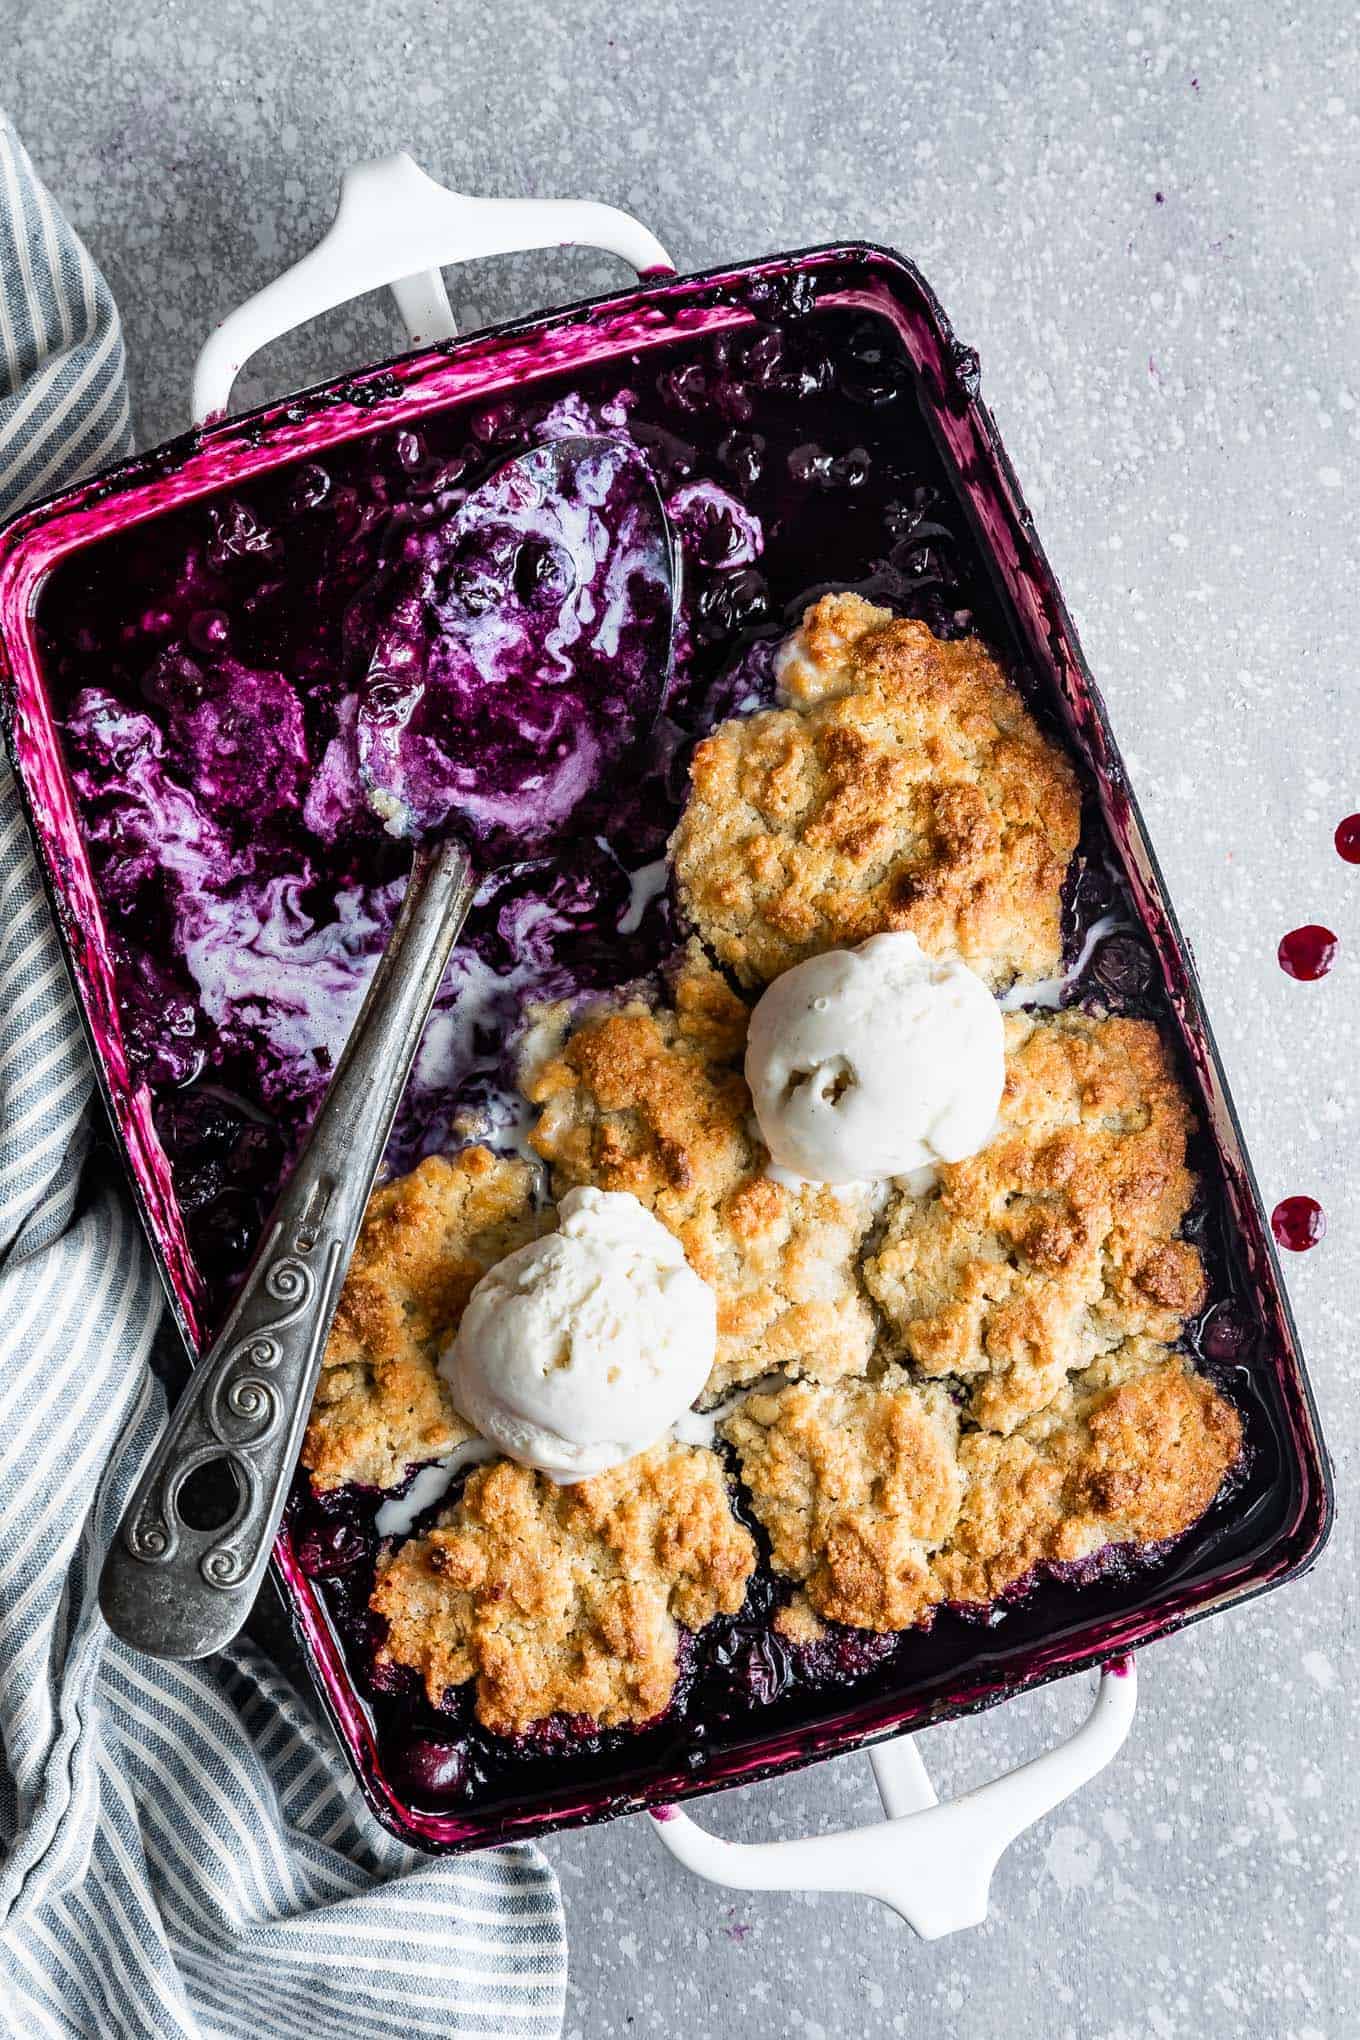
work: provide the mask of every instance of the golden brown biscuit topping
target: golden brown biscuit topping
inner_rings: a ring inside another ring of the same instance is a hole
[[[949,1600],[986,1603],[1029,1574],[1037,1564],[1077,1562],[1112,1544],[1154,1544],[1183,1533],[1207,1510],[1242,1453],[1240,1415],[1206,1379],[1152,1341],[1136,1340],[1074,1381],[1054,1405],[1007,1438],[980,1431],[964,1436],[959,1457],[967,1485],[963,1505],[948,1547],[934,1561],[935,1578]]]
[[[939,641],[923,623],[897,618],[854,595],[828,595],[812,607],[782,673],[792,706],[723,722],[694,753],[691,794],[671,844],[681,900],[704,941],[747,984],[763,984],[806,956],[889,930],[910,930],[935,957],[961,957],[996,986],[1055,973],[1060,961],[1060,891],[1079,833],[1080,801],[1073,769],[1054,743],[1039,732],[1014,687],[979,640]]]
[[[865,1263],[864,1278],[900,1350],[928,1375],[958,1375],[975,1381],[969,1414],[984,1427],[1007,1433],[1060,1392],[1067,1375],[1134,1334],[1171,1342],[1204,1298],[1204,1275],[1197,1249],[1175,1236],[1195,1191],[1185,1158],[1191,1116],[1168,1051],[1152,1022],[1097,1017],[1072,1009],[1056,1014],[1014,1014],[1007,1024],[1007,1078],[998,1136],[973,1158],[940,1168],[937,1192],[925,1198],[900,1195],[891,1208],[881,1247]]]
[[[544,1476],[503,1460],[475,1472],[440,1525],[381,1563],[372,1605],[387,1621],[386,1660],[418,1669],[435,1707],[450,1687],[475,1678],[477,1718],[495,1734],[516,1735],[555,1713],[584,1716],[602,1727],[647,1721],[667,1707],[676,1683],[678,1625],[695,1631],[719,1614],[738,1611],[756,1561],[753,1540],[732,1515],[722,1462],[707,1449],[666,1444],[576,1486],[560,1487]]]
[[[374,1191],[326,1347],[301,1459],[319,1492],[352,1482],[383,1488],[399,1483],[412,1463],[438,1457],[473,1434],[452,1406],[446,1385],[436,1371],[439,1354],[454,1334],[474,1285],[494,1262],[544,1229],[551,1219],[533,1211],[533,1171],[523,1161],[500,1157],[481,1146],[423,1160],[412,1172]]]
[[[1180,1535],[1208,1508],[1241,1455],[1241,1419],[1210,1383],[1153,1341],[1135,1340],[1075,1380],[1054,1405],[1011,1436],[959,1430],[955,1413],[942,1389],[917,1386],[897,1369],[877,1381],[798,1386],[748,1397],[722,1430],[737,1451],[755,1511],[770,1536],[773,1567],[802,1588],[779,1624],[792,1641],[811,1640],[819,1617],[871,1630],[894,1630],[920,1623],[941,1600],[987,1603],[1039,1566],[1083,1560],[1112,1544],[1150,1544]]]
[[[930,1570],[931,1553],[947,1538],[957,1516],[963,1489],[958,1466],[958,1421],[948,1396],[938,1387],[918,1387],[897,1369],[878,1382],[848,1381],[824,1387],[802,1382],[772,1393],[752,1393],[723,1426],[723,1434],[736,1449],[756,1513],[770,1537],[774,1570],[802,1584],[808,1602],[819,1617],[873,1630],[897,1630],[916,1624],[942,1596]]]

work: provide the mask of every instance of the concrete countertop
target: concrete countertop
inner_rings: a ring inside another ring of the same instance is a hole
[[[472,192],[604,197],[644,218],[684,267],[845,235],[888,241],[918,260],[969,343],[1104,692],[1202,977],[1266,1200],[1307,1190],[1328,1210],[1327,1240],[1287,1269],[1336,1468],[1341,1513],[1329,1551],[1308,1580],[1144,1653],[1140,1718],[1116,1766],[1008,1854],[984,1928],[926,1947],[870,1902],[727,1895],[686,1878],[638,1820],[549,1841],[568,1905],[572,1969],[568,2035],[868,2036],[1317,2040],[1356,2032],[1357,1826],[1354,1458],[1360,1426],[1348,1327],[1359,1304],[1360,873],[1333,854],[1334,824],[1360,807],[1360,470],[1356,461],[1360,357],[1360,66],[1355,19],[1331,0],[1190,7],[862,1],[816,11],[793,4],[427,0],[118,5],[112,0],[0,0],[0,96],[109,277],[125,318],[139,439],[147,445],[185,424],[189,367],[208,327],[320,235],[345,164],[405,144],[434,175]],[[821,1830],[872,1814],[867,1760],[851,1758],[706,1806],[703,1818],[737,1838]],[[1061,1688],[925,1738],[942,1789],[985,1775],[1074,1721],[1084,1696]],[[474,266],[452,288],[470,326],[622,280],[613,261],[569,253]],[[245,395],[264,395],[392,350],[391,310],[375,303],[338,314],[254,364]],[[1338,967],[1320,985],[1292,983],[1274,962],[1280,934],[1315,919],[1341,935]]]

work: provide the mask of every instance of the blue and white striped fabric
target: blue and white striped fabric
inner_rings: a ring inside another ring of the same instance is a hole
[[[147,1358],[161,1305],[148,1255],[123,1196],[83,1179],[93,1080],[7,767],[0,777],[0,1730],[0,2026],[19,2040],[55,2035],[107,2040],[458,2035],[558,2034],[565,1986],[565,1939],[556,1882],[538,1851],[518,1846],[458,1861],[431,1861],[395,1843],[367,1813],[327,1732],[269,1663],[250,1646],[189,1668],[142,1660],[109,1637],[95,1602],[100,1561],[165,1413]],[[43,189],[12,129],[0,113],[0,513],[130,448],[120,323],[105,283]]]

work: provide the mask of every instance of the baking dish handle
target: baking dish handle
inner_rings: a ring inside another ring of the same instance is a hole
[[[949,1803],[939,1804],[914,1739],[905,1734],[868,1752],[887,1820],[844,1832],[757,1844],[732,1843],[712,1836],[675,1805],[652,1811],[658,1835],[678,1861],[707,1880],[738,1889],[854,1892],[878,1899],[893,1908],[923,1939],[933,1939],[984,1921],[991,1878],[1003,1852],[1028,1827],[1093,1778],[1116,1755],[1131,1728],[1136,1702],[1136,1678],[1131,1658],[1104,1665],[1094,1706],[1082,1726],[1062,1744]]]
[[[390,286],[413,347],[454,337],[456,328],[440,270],[443,266],[472,258],[578,244],[616,254],[641,274],[674,269],[665,249],[639,222],[611,206],[589,201],[479,198],[453,192],[433,181],[406,152],[352,167],[343,178],[337,216],[325,237],[309,254],[228,316],[212,333],[198,357],[193,378],[192,409],[195,425],[225,414],[233,384],[244,364],[264,345],[329,309],[376,289]]]

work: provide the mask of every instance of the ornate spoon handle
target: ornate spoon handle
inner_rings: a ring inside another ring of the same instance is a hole
[[[418,853],[401,911],[299,1160],[279,1199],[224,1329],[195,1371],[138,1485],[104,1564],[100,1602],[111,1628],[132,1645],[159,1657],[194,1660],[221,1648],[236,1634],[252,1605],[271,1550],[302,1440],[326,1338],[383,1149],[433,1000],[468,910],[476,881],[463,847],[451,841],[429,855]],[[236,1502],[228,1520],[211,1529],[195,1529],[181,1511],[182,1490],[189,1477],[212,1462],[225,1462],[235,1480]]]

